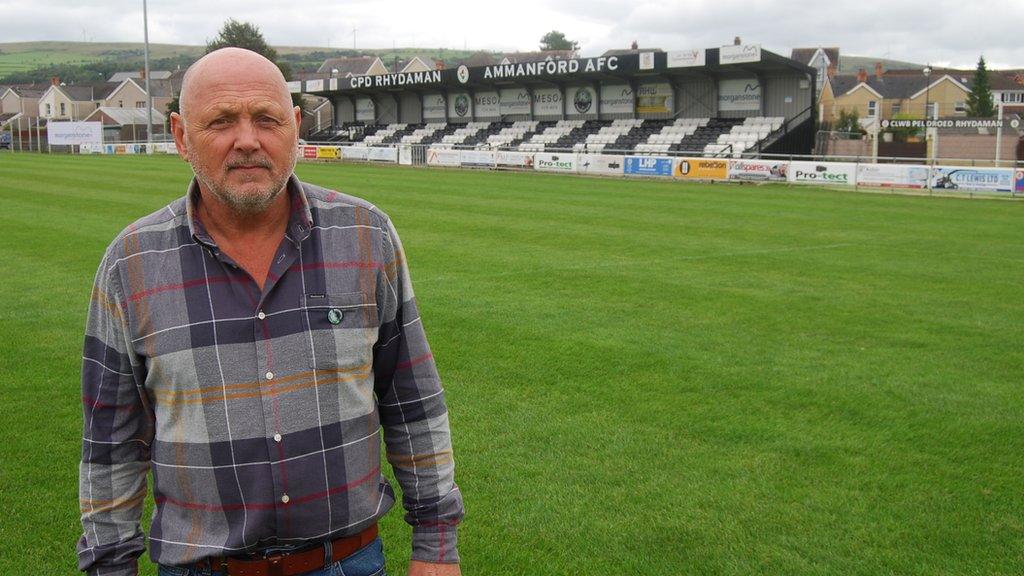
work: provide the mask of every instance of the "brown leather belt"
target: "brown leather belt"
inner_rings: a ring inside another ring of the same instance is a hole
[[[327,561],[326,546],[319,546],[305,551],[278,554],[260,558],[244,559],[229,557],[219,557],[207,559],[192,565],[197,568],[226,571],[229,576],[294,576],[322,568],[347,557],[376,539],[378,535],[378,526],[375,524],[358,534],[337,539],[331,542],[330,562]]]

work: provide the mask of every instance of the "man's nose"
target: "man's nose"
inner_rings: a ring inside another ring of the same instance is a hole
[[[258,133],[258,129],[255,123],[252,119],[242,118],[236,125],[234,148],[243,151],[250,151],[257,150],[261,147]]]

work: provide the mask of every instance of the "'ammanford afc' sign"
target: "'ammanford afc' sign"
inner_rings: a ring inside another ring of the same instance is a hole
[[[484,79],[501,78],[513,78],[537,76],[566,75],[581,72],[595,72],[614,71],[619,68],[619,62],[617,56],[582,59],[562,60],[552,60],[511,64],[501,64],[484,67]]]

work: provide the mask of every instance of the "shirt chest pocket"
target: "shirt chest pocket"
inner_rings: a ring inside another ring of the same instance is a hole
[[[328,372],[342,379],[363,377],[370,371],[373,354],[372,350],[378,335],[379,323],[376,303],[372,295],[358,292],[332,295],[306,295],[304,310],[310,331],[309,360],[311,369]]]

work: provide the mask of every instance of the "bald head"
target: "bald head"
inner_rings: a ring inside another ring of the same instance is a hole
[[[209,53],[190,66],[184,76],[179,101],[180,114],[187,118],[189,108],[204,95],[215,89],[254,83],[265,84],[286,108],[291,106],[291,98],[286,81],[279,68],[272,62],[256,52],[236,47],[227,47]]]

